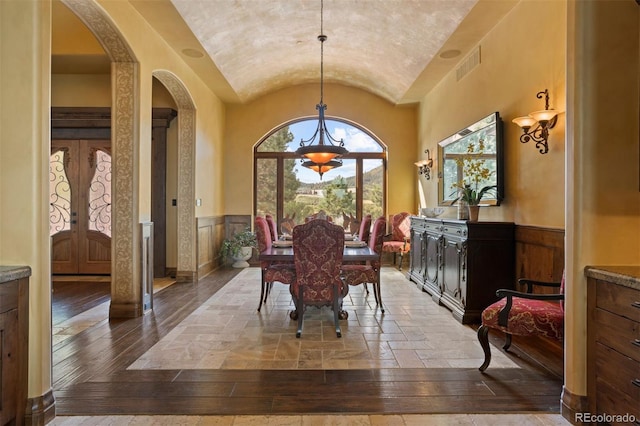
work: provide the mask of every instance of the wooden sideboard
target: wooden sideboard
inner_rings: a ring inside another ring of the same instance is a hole
[[[605,266],[584,268],[587,279],[588,293],[587,303],[588,307],[587,330],[588,334],[587,361],[587,382],[589,411],[591,415],[621,415],[634,416],[636,424],[640,421],[640,266]],[[602,422],[616,424],[630,421],[612,417]]]
[[[0,346],[0,425],[22,425],[25,421],[28,379],[28,301],[29,295],[28,288],[31,271],[30,267],[10,266],[0,266],[0,335],[2,339]]]
[[[513,289],[515,284],[515,245],[514,241],[515,225],[509,222],[472,222],[449,219],[426,218],[413,216],[411,220],[411,248],[408,278],[432,296],[433,300],[449,308],[456,319],[463,323],[480,323],[481,311],[496,300],[495,291],[501,288]]]

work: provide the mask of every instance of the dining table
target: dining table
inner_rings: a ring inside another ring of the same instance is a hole
[[[379,259],[379,255],[367,245],[362,246],[362,247],[345,244],[343,251],[343,263],[354,262],[374,261]],[[292,245],[281,246],[274,245],[260,253],[258,259],[261,261],[286,261],[292,263],[294,262],[294,257]]]
[[[343,253],[343,263],[358,262],[375,261],[379,259],[379,254],[377,253],[367,245],[360,246],[356,244],[345,242]],[[290,263],[294,263],[294,254],[292,244],[286,244],[279,245],[278,242],[274,242],[274,245],[260,253],[258,257],[259,261],[284,261]],[[342,309],[339,314],[340,319],[348,319],[348,313]],[[290,313],[290,317],[295,320],[298,316],[295,310]],[[347,284],[343,298],[348,292],[349,287]]]

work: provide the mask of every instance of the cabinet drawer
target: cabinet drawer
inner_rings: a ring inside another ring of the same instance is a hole
[[[633,359],[640,362],[640,323],[636,322],[601,309],[595,309],[594,314],[595,337],[596,342],[604,344]]]
[[[640,291],[627,287],[616,285],[612,285],[602,281],[597,281],[596,290],[596,307],[612,312],[630,319],[640,323]]]
[[[0,284],[0,313],[7,312],[18,307],[19,285],[19,280],[14,280]]]
[[[637,400],[633,401],[629,396],[622,393],[617,389],[602,381],[597,380],[598,392],[596,398],[596,406],[597,414],[619,415],[622,416],[626,414],[631,415],[635,417],[636,423],[640,417],[640,405]],[[612,421],[611,424],[620,424],[629,425],[629,422],[618,422]]]
[[[445,223],[442,227],[442,231],[444,235],[450,236],[454,236],[458,238],[462,238],[466,237],[468,233],[466,225],[453,224],[449,223]]]
[[[631,359],[604,345],[596,344],[596,376],[598,381],[605,382],[610,386],[618,390],[627,396],[632,401],[636,401],[636,405],[640,408],[640,362]]]

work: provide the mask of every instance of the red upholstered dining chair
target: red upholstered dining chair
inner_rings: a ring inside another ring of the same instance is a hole
[[[372,218],[370,214],[368,214],[361,220],[360,225],[358,233],[358,239],[367,243],[369,242],[369,238],[371,230],[371,226]]]
[[[484,309],[481,315],[482,323],[477,332],[478,339],[483,349],[485,358],[478,370],[483,371],[488,367],[491,360],[491,355],[488,337],[489,329],[496,329],[506,333],[506,340],[503,348],[506,352],[511,345],[512,335],[523,336],[540,336],[562,340],[564,336],[564,290],[565,280],[564,273],[560,283],[539,281],[523,278],[517,281],[522,285],[526,285],[526,292],[521,292],[505,289],[500,289],[495,292],[501,299]],[[534,286],[559,288],[559,292],[555,294],[532,294]]]
[[[394,265],[396,261],[396,255],[399,254],[400,259],[398,269],[401,270],[402,266],[402,262],[404,254],[410,252],[410,214],[407,212],[402,212],[393,216],[391,226],[392,226],[391,233],[388,240],[384,241],[383,244],[382,251],[393,253],[394,257]]]
[[[257,309],[259,313],[263,303],[265,303],[274,281],[276,281],[286,284],[292,284],[295,280],[295,268],[294,264],[277,262],[261,261],[261,296],[259,305]],[[254,223],[255,232],[258,245],[258,251],[262,252],[272,247],[272,238],[270,229],[266,219],[260,216],[256,216]]]
[[[381,263],[380,258],[382,251],[383,238],[386,230],[386,221],[384,217],[378,217],[374,223],[368,245],[374,251],[379,254],[378,260],[367,262],[364,264],[343,264],[342,269],[343,277],[346,284],[353,286],[363,284],[366,290],[367,283],[372,283],[376,302],[381,308],[381,313],[385,312],[381,301],[380,284],[380,269]]]
[[[339,317],[344,291],[348,289],[341,279],[341,268],[344,245],[344,229],[325,220],[312,220],[307,223],[296,226],[293,230],[293,248],[296,273],[296,279],[294,284],[289,287],[296,307],[296,313],[298,324],[296,336],[298,339],[301,335],[305,306],[314,306],[320,308],[324,306],[331,306],[334,313],[334,322],[337,337],[341,337]]]
[[[272,215],[267,214],[266,216],[265,214],[265,218],[269,226],[270,231],[271,235],[272,241],[277,241],[278,239],[278,235],[277,226],[275,221]]]

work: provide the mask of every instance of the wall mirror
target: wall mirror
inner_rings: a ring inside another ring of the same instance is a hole
[[[457,185],[478,181],[471,186],[478,189],[492,184],[497,186],[495,193],[482,198],[481,205],[499,205],[504,196],[503,167],[503,124],[498,112],[494,112],[441,141],[438,148],[439,205],[451,205],[457,197]]]

